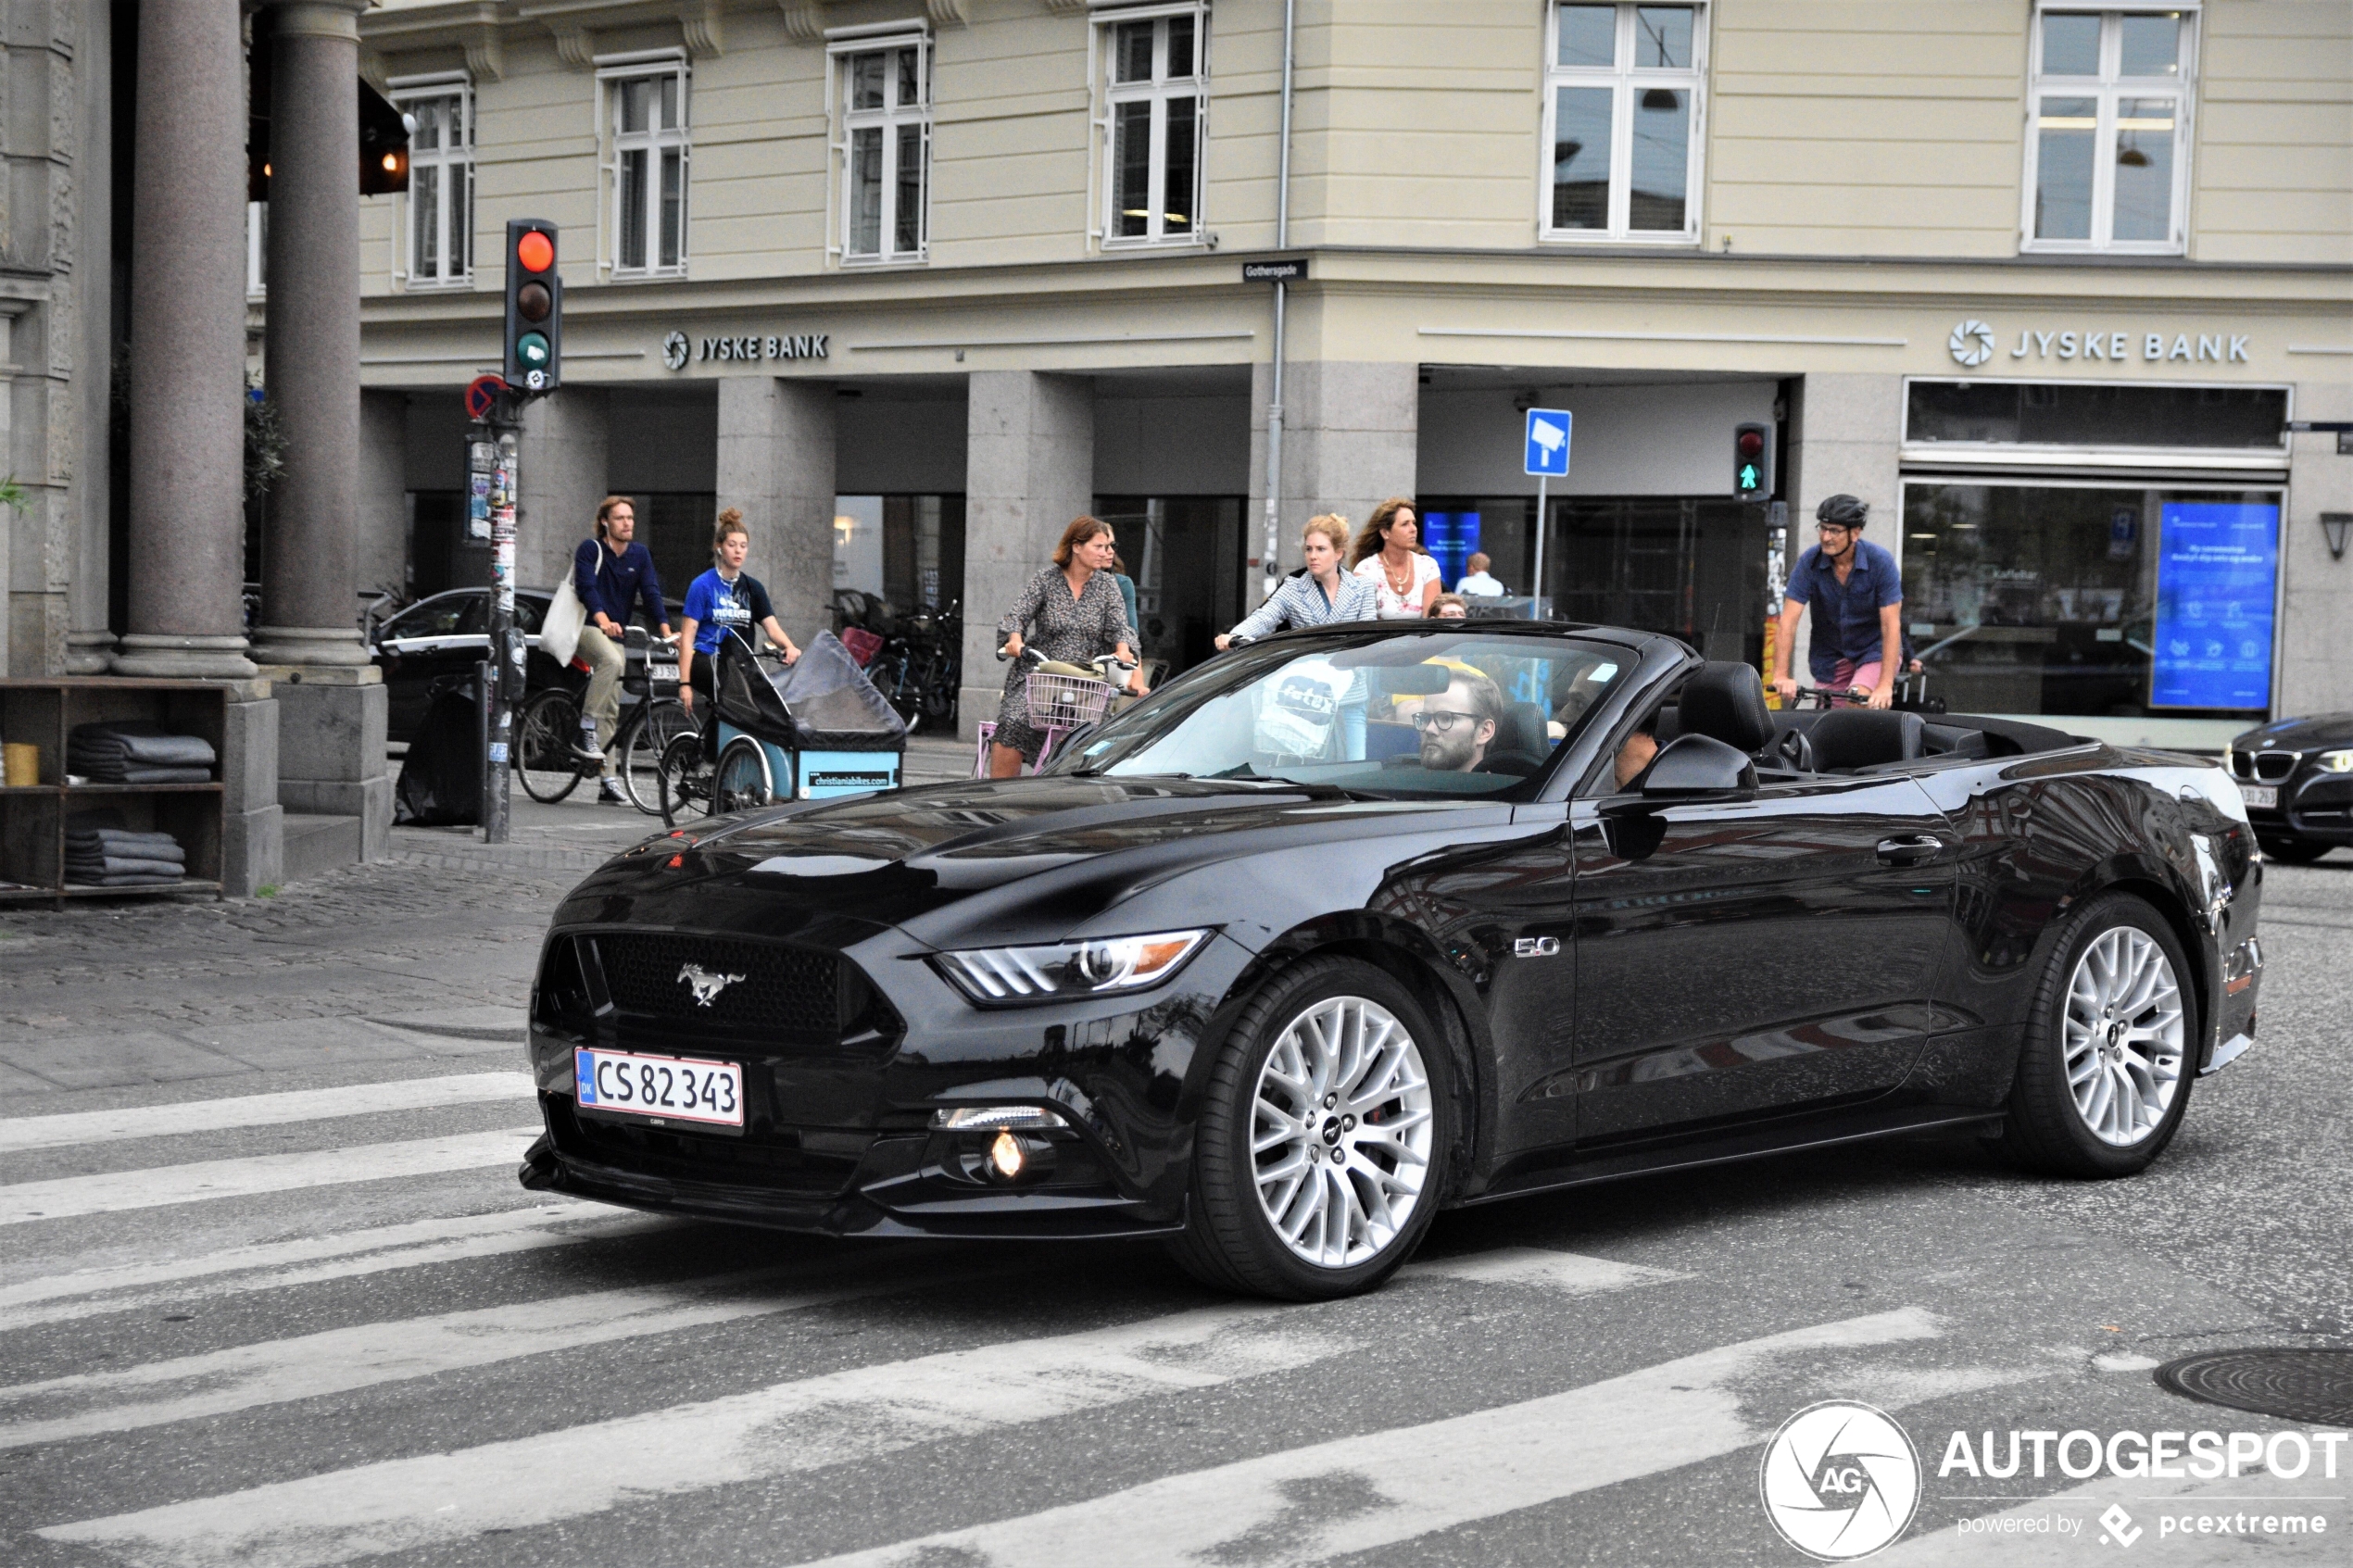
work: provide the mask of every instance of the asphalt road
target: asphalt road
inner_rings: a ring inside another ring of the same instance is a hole
[[[2256,1345],[2353,1345],[2353,855],[2268,873],[2265,992],[2257,1047],[2195,1092],[2183,1135],[2149,1175],[2095,1186],[2013,1175],[1968,1141],[1889,1146],[1590,1189],[1444,1216],[1416,1265],[1371,1298],[1287,1308],[1208,1295],[1143,1245],[1050,1248],[833,1244],[637,1215],[523,1193],[512,1174],[533,1121],[510,1024],[544,911],[585,861],[640,825],[571,806],[532,815],[504,858],[452,836],[403,835],[396,860],[300,884],[267,905],[155,907],[0,919],[0,1561],[11,1564],[1799,1564],[1760,1501],[1760,1464],[1778,1426],[1817,1401],[1861,1399],[1894,1416],[1924,1464],[1910,1529],[1876,1563],[2345,1562],[2353,1445],[2294,1477],[2252,1466],[2214,1481],[1971,1475],[1946,1463],[1954,1436],[2005,1461],[2009,1432],[2312,1431],[2168,1395],[2149,1369],[2193,1349]],[[2327,1535],[2287,1535],[2288,1515],[2325,1517]],[[1875,1497],[1901,1487],[1869,1447]],[[2256,1526],[2198,1536],[2197,1516]]]

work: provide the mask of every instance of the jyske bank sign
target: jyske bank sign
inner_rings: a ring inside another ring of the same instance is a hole
[[[767,334],[711,336],[691,340],[684,331],[672,331],[663,339],[661,349],[663,365],[672,370],[683,370],[689,363],[829,358],[829,333],[784,335]]]
[[[2150,364],[2248,364],[2250,335],[2229,332],[2158,332],[2080,325],[2048,330],[2032,326],[2002,331],[1979,319],[1958,322],[1948,338],[1947,348],[1956,363],[1973,370],[1999,357],[2010,360],[2095,360],[2114,363],[2135,361]]]

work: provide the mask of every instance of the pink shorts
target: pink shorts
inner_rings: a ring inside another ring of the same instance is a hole
[[[1880,683],[1882,672],[1882,664],[1878,659],[1858,666],[1849,659],[1841,659],[1837,662],[1831,685],[1834,689],[1842,691],[1855,687],[1875,689]]]

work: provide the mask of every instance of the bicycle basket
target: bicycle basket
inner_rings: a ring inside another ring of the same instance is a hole
[[[1110,684],[1095,678],[1037,671],[1027,677],[1026,693],[1031,724],[1038,728],[1055,727],[1069,730],[1094,723],[1102,718],[1115,691]]]

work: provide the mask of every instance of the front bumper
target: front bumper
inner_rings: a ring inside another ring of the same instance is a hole
[[[1167,985],[1136,996],[988,1010],[973,1008],[923,960],[925,949],[887,930],[839,952],[887,1006],[862,1015],[862,1031],[832,1039],[759,1038],[688,1018],[550,1005],[549,961],[535,998],[529,1043],[546,1129],[520,1173],[523,1185],[637,1208],[783,1229],[841,1236],[1066,1238],[1161,1235],[1182,1228],[1191,1146],[1189,1082],[1202,1044],[1223,1032],[1221,1004],[1250,956],[1226,937],[1214,938]],[[694,1129],[577,1105],[573,1054],[579,1046],[736,1062],[744,1068],[745,1130]],[[1028,1158],[1018,1179],[999,1180],[979,1159],[994,1133],[934,1129],[934,1112],[948,1106],[1005,1103],[1049,1107],[1063,1125],[1022,1135]],[[585,939],[584,963],[598,963],[596,942],[620,934],[589,930],[552,935],[548,947]]]

